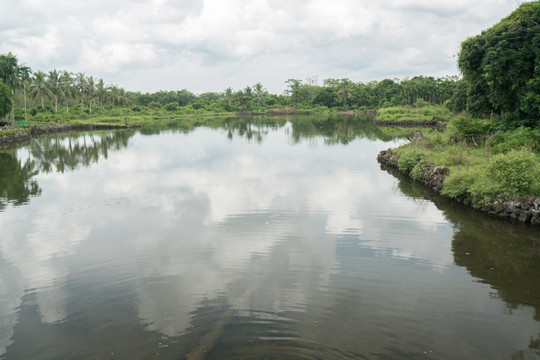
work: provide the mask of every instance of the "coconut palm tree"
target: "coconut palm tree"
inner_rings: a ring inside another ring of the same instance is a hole
[[[86,90],[87,85],[86,78],[84,73],[78,73],[75,78],[75,84],[76,88],[80,94],[81,98],[81,111],[85,110],[84,109],[84,97]]]
[[[60,76],[60,83],[62,94],[65,100],[66,110],[66,112],[69,112],[69,101],[72,96],[74,92],[74,79],[71,73],[67,71],[63,71],[61,75]]]
[[[32,72],[29,66],[21,65],[18,68],[18,80],[23,92],[24,105],[25,117],[25,124],[27,121],[27,93],[28,89],[31,84],[31,74]]]
[[[101,108],[102,107],[103,107],[104,102],[106,101],[107,95],[107,88],[104,83],[103,79],[99,79],[99,80],[96,86],[96,95],[98,99]]]
[[[263,85],[259,82],[260,83],[256,83],[253,87],[253,89],[255,93],[255,97],[258,104],[260,104],[267,93],[266,89],[264,89]]]
[[[55,112],[58,112],[58,99],[60,96],[62,91],[61,86],[60,79],[60,75],[56,69],[49,71],[48,76],[48,85],[51,92],[54,98],[55,102]]]
[[[49,87],[47,80],[47,75],[41,71],[37,71],[34,76],[31,86],[31,90],[30,94],[34,99],[41,98],[41,104],[42,110],[44,107],[44,97],[50,97],[54,94]]]

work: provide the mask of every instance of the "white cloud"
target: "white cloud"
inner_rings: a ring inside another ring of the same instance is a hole
[[[102,77],[108,82],[124,86],[129,90],[149,91],[187,88],[193,91],[221,91],[231,85],[235,90],[259,81],[272,92],[280,93],[284,88],[283,82],[289,78],[304,79],[308,76],[350,78],[356,82],[417,75],[451,75],[457,73],[455,56],[462,41],[499,21],[518,5],[514,0],[447,1],[407,0],[386,0],[375,2],[348,0],[325,1],[319,0],[249,0],[142,0],[126,2],[94,1],[59,1],[25,0],[0,4],[0,52],[14,51],[20,60],[37,70],[66,69]]]

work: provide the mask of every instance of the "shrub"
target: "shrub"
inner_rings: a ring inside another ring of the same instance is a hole
[[[417,108],[421,108],[429,105],[429,102],[425,101],[424,99],[418,98],[415,103],[414,106]]]
[[[411,171],[411,175],[413,179],[418,180],[422,179],[424,175],[424,168],[426,164],[426,161],[422,160],[420,160],[414,165]]]
[[[413,168],[416,164],[418,162],[423,159],[424,155],[422,152],[417,149],[412,148],[414,149],[407,149],[404,153],[400,154],[400,157],[398,161],[398,168],[402,171],[407,172]]]
[[[153,110],[160,110],[162,107],[161,103],[155,101],[151,101],[147,106],[149,108]]]
[[[515,130],[507,132],[499,131],[493,134],[493,136],[488,139],[487,144],[491,148],[494,153],[506,153],[514,149],[518,149],[525,146],[534,152],[540,152],[540,129],[533,129],[525,127],[521,127]]]
[[[487,133],[487,125],[483,121],[463,116],[456,116],[450,123],[452,134],[459,139],[470,139],[475,136]]]
[[[164,108],[166,109],[164,110],[175,112],[179,110],[180,108],[180,106],[178,102],[173,102],[166,104]]]
[[[529,193],[533,185],[540,176],[538,168],[538,160],[535,154],[530,151],[525,149],[518,150],[520,151],[513,150],[505,154],[498,154],[491,159],[488,165],[486,176],[497,183],[507,192],[514,195],[524,195]]]
[[[444,185],[441,191],[441,194],[456,198],[469,192],[471,187],[477,179],[479,174],[477,172],[466,169],[459,170],[453,171],[445,178]]]

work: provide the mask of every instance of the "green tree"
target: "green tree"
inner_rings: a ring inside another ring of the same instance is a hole
[[[61,95],[62,91],[61,87],[60,76],[59,72],[55,69],[54,69],[50,71],[49,72],[47,78],[48,87],[49,87],[51,93],[54,98],[55,104],[55,112],[58,112],[58,100]]]
[[[33,82],[32,80],[30,95],[35,99],[41,99],[41,108],[44,109],[44,98],[52,96],[53,94],[49,87],[47,80],[47,75],[41,71],[37,71],[34,75]]]
[[[87,83],[86,78],[84,73],[79,73],[76,75],[75,80],[75,84],[77,91],[78,91],[81,98],[81,111],[84,111],[84,99],[87,87]]]
[[[2,79],[0,79],[0,117],[9,114],[12,108],[12,99],[11,92],[8,86],[4,84]]]
[[[70,100],[73,96],[75,92],[74,85],[74,81],[73,77],[71,73],[67,71],[63,71],[61,75],[60,76],[59,83],[60,81],[61,90],[65,103],[66,108],[66,112],[69,112],[69,102]]]
[[[540,1],[534,1],[522,4],[514,12],[489,29],[474,37],[469,38],[463,42],[458,60],[458,65],[468,85],[468,92],[467,109],[472,115],[483,116],[494,113],[500,115],[505,124],[511,126],[540,126]]]
[[[0,79],[2,79],[4,84],[7,85],[10,90],[12,99],[11,100],[11,104],[13,101],[13,99],[18,82],[18,75],[17,71],[18,67],[18,60],[16,56],[10,52],[4,55],[0,55]],[[12,111],[11,121],[14,122],[14,117],[13,106]]]
[[[24,65],[20,65],[18,68],[18,76],[20,87],[22,88],[23,94],[23,98],[25,117],[25,122],[27,122],[27,100],[28,90],[31,84],[31,72],[32,74],[30,67]]]

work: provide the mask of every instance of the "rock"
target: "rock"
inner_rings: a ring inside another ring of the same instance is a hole
[[[531,221],[531,225],[538,226],[540,226],[540,218],[536,217],[537,218],[532,218]]]
[[[504,204],[504,210],[508,213],[513,213],[515,211],[515,207],[514,203],[510,202],[508,202]]]
[[[528,211],[522,211],[518,218],[518,221],[524,223],[528,222],[531,218],[532,216],[530,212]]]
[[[514,220],[517,220],[519,216],[520,215],[515,214],[517,213],[511,213],[509,217]]]
[[[489,212],[493,209],[492,208],[491,206],[483,206],[481,209],[481,211],[485,212]]]
[[[533,200],[533,204],[535,208],[536,209],[540,209],[540,197],[538,197]]]

